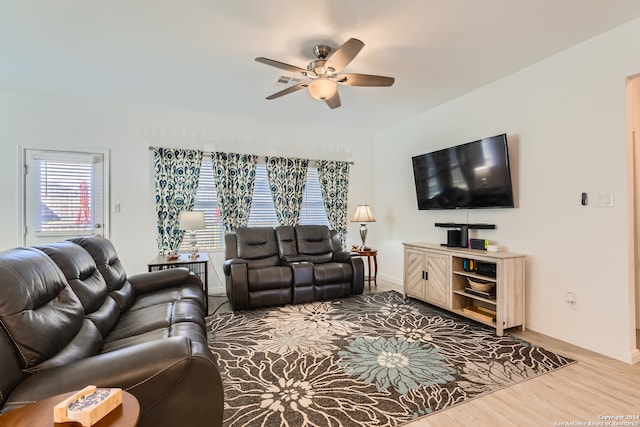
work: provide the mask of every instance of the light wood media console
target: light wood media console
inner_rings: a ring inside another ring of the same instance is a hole
[[[466,248],[452,248],[430,243],[404,243],[404,282],[403,293],[405,298],[409,296],[440,307],[495,328],[497,336],[502,336],[505,329],[520,326],[524,332],[525,326],[525,255],[506,252],[491,252]],[[468,278],[478,279],[495,284],[495,297],[485,297],[468,293]],[[483,263],[496,264],[496,278],[465,270],[463,266],[465,259]]]

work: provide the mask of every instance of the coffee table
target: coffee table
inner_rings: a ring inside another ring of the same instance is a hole
[[[47,427],[80,426],[80,423],[54,423],[53,418],[53,407],[75,393],[75,392],[60,394],[25,406],[12,411],[4,415],[0,416],[0,427],[32,427],[36,426],[41,427]],[[94,427],[135,427],[138,423],[140,411],[140,406],[135,396],[123,390],[122,393],[122,404],[116,408],[94,425]]]

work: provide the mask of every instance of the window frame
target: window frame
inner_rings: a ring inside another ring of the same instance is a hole
[[[96,207],[101,206],[101,214],[103,219],[101,225],[101,234],[107,238],[110,238],[110,149],[87,147],[63,147],[19,145],[18,181],[18,193],[19,197],[18,210],[19,219],[17,232],[18,234],[18,241],[23,245],[27,245],[27,226],[28,222],[27,217],[27,177],[26,170],[30,154],[37,152],[49,153],[62,158],[67,155],[71,158],[80,155],[101,155],[103,160],[102,173],[102,195],[96,203]],[[74,235],[76,234],[64,232],[59,233],[55,232],[45,232],[44,235],[54,236],[57,234],[60,236]]]

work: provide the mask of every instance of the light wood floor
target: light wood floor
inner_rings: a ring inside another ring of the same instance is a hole
[[[475,426],[479,427],[518,426],[522,427],[571,425],[569,423],[598,423],[605,416],[634,416],[636,420],[624,420],[635,424],[625,424],[640,426],[640,364],[630,365],[531,331],[522,332],[511,330],[511,334],[578,361],[574,364],[454,407],[404,425],[406,427]],[[365,284],[365,293],[383,291],[391,289],[381,281],[370,292]]]

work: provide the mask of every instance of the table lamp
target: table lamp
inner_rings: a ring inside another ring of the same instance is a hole
[[[189,242],[190,246],[189,251],[191,258],[198,258],[199,254],[198,253],[196,230],[205,229],[205,220],[203,212],[189,211],[182,211],[179,215],[179,228],[189,232]]]
[[[369,205],[358,205],[352,218],[351,222],[357,222],[361,223],[360,231],[360,235],[362,242],[361,250],[370,250],[365,244],[367,233],[366,222],[376,222],[375,218]]]

